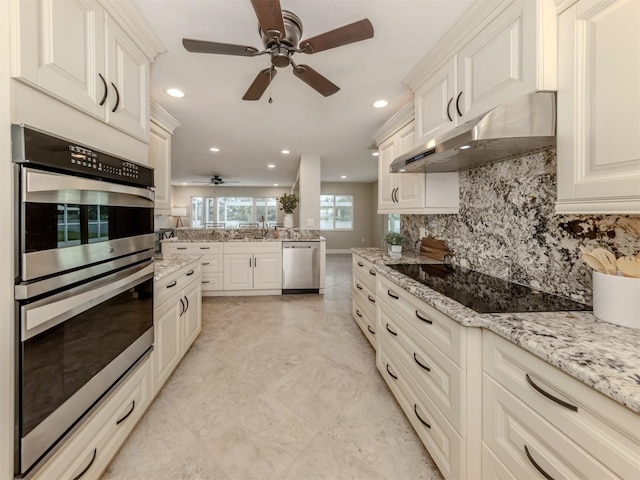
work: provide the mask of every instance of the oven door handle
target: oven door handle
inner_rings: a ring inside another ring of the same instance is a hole
[[[124,185],[61,174],[44,172],[25,167],[23,176],[22,197],[22,202],[85,204],[89,205],[96,204],[107,204],[111,206],[130,206],[153,207],[154,192],[145,188]]]
[[[136,265],[127,269],[98,279],[94,281],[62,292],[30,304],[24,305],[21,309],[21,332],[23,341],[71,318],[153,277],[154,271],[154,265],[152,261],[141,265]]]

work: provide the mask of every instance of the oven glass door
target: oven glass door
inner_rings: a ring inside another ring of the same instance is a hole
[[[35,461],[85,413],[150,347],[153,341],[153,264],[133,267],[98,280],[94,284],[90,284],[22,305],[20,309],[22,338],[19,347],[20,374],[18,379],[20,411],[18,423],[22,448],[21,463],[23,471]]]

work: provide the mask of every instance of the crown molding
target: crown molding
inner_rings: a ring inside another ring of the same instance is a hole
[[[413,99],[411,100],[377,130],[374,134],[374,139],[376,143],[376,146],[406,125],[413,121],[415,116],[414,111],[415,108]]]
[[[169,132],[169,133],[173,134],[174,130],[182,124],[174,117],[156,102],[152,98],[150,101],[150,120]]]

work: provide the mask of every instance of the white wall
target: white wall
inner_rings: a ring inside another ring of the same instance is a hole
[[[328,251],[335,250],[347,250],[354,247],[367,247],[372,246],[372,216],[377,214],[377,198],[373,201],[371,193],[372,189],[370,183],[325,182],[321,184],[321,194],[350,194],[354,195],[354,231],[333,231],[321,230],[321,235],[327,239],[326,247]]]
[[[371,202],[372,206],[371,213],[371,234],[372,236],[371,247],[383,248],[383,239],[385,231],[385,215],[379,214],[377,213],[378,195],[378,182],[374,182],[370,184],[371,194]]]

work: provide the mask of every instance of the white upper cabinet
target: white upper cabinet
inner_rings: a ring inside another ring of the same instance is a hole
[[[151,115],[149,152],[149,164],[154,170],[155,197],[154,214],[171,214],[171,149],[172,135],[174,131],[180,124],[178,121],[155,102],[151,102]]]
[[[411,150],[416,147],[413,104],[408,104],[382,127],[376,134],[375,138],[378,143],[378,214],[393,213],[416,214],[439,213],[458,213],[459,199],[458,173],[390,173],[389,166],[395,158]]]
[[[558,213],[617,213],[640,214],[640,2],[636,0],[564,1],[560,6],[559,25],[559,55],[557,151],[558,171],[558,201],[555,208]]]
[[[14,54],[12,58],[12,76],[44,92],[145,142],[149,140],[149,63],[161,48],[154,49],[146,45],[139,47],[114,19],[114,14],[120,9],[126,9],[121,18],[127,18],[138,25],[142,24],[127,4],[116,2],[102,4],[95,0],[30,0],[12,2],[12,19],[16,40]],[[137,39],[144,38],[150,31],[142,27],[137,30]]]
[[[416,144],[420,145],[447,131],[472,119],[514,97],[535,91],[556,89],[556,19],[552,0],[507,0],[500,2],[476,2],[427,56],[416,67],[405,81],[415,91],[416,131]]]

